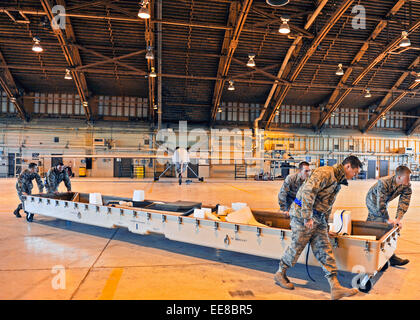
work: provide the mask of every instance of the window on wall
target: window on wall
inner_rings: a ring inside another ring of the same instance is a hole
[[[357,127],[359,123],[359,114],[358,109],[350,108],[338,108],[333,114],[326,122],[325,124],[326,126],[335,127]]]
[[[404,127],[404,123],[403,112],[399,112],[391,111],[385,115],[385,119],[383,118],[382,118],[376,123],[376,127],[379,128],[384,128],[403,129]]]
[[[310,115],[311,107],[309,106],[300,106],[282,105],[279,109],[273,120],[274,123],[281,124],[310,124],[311,114]]]
[[[34,93],[34,113],[37,114],[64,115],[83,115],[85,114],[83,106],[81,104],[79,96],[76,94],[64,94],[52,93],[48,94],[42,93]]]
[[[0,98],[0,109],[1,113],[16,113],[16,109],[14,103],[11,102],[6,93],[6,92],[1,91]]]
[[[217,112],[216,119],[218,121],[241,122],[246,122],[253,121],[259,116],[260,110],[260,104],[246,103],[225,102],[221,102],[220,106],[222,110],[222,113]]]
[[[120,117],[122,116],[127,117],[143,118],[147,118],[148,112],[149,107],[147,98],[131,97],[121,97],[99,96],[98,99],[98,115]]]

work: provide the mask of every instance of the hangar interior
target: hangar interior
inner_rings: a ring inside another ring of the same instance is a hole
[[[143,190],[146,198],[163,201],[193,201],[211,205],[244,202],[253,210],[278,211],[278,193],[286,177],[299,171],[298,164],[306,160],[312,169],[341,163],[348,155],[358,156],[364,167],[338,195],[333,210],[349,210],[354,220],[366,220],[368,213],[365,202],[367,191],[380,178],[394,175],[397,167],[403,165],[410,169],[413,193],[398,243],[397,254],[411,259],[404,267],[391,267],[377,274],[368,293],[360,293],[350,299],[419,299],[420,244],[416,235],[420,222],[416,212],[420,205],[416,191],[420,186],[420,99],[420,2],[415,0],[292,0],[288,1],[252,0],[88,0],[5,0],[0,2],[0,186],[0,228],[2,236],[0,267],[0,299],[329,299],[329,289],[320,267],[310,267],[314,281],[309,279],[304,265],[299,264],[288,273],[297,288],[291,293],[275,285],[273,279],[279,261],[275,259],[166,239],[160,235],[134,235],[125,228],[108,229],[36,214],[32,223],[14,216],[13,211],[20,201],[15,188],[16,180],[31,162],[36,163],[43,181],[49,169],[61,161],[72,169],[72,191],[132,198],[134,190]],[[191,147],[191,168],[180,185],[174,168],[169,166],[176,146]],[[55,269],[65,270],[65,288],[53,286]],[[350,288],[351,274],[340,274],[339,279]],[[399,203],[395,199],[387,208],[393,216]],[[35,180],[33,194],[38,193]]]

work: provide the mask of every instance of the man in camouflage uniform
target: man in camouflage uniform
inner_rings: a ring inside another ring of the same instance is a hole
[[[401,221],[408,209],[410,202],[412,191],[410,181],[411,170],[405,166],[400,166],[396,168],[395,175],[381,178],[370,188],[366,197],[366,204],[369,211],[367,221],[371,221],[382,222],[402,227],[402,223]],[[390,219],[387,208],[389,202],[399,196],[398,206],[395,220]],[[408,263],[409,259],[402,259],[394,255],[389,259],[391,266],[400,265],[404,265]]]
[[[327,222],[337,195],[341,188],[341,184],[348,185],[347,179],[351,179],[359,173],[362,164],[358,158],[354,156],[349,156],[343,162],[332,167],[328,166],[320,167],[313,171],[312,175],[307,179],[298,191],[295,202],[291,205],[290,214],[291,218],[292,242],[281,259],[280,258],[279,268],[274,278],[277,284],[286,289],[293,290],[294,286],[289,280],[286,275],[287,269],[294,266],[305,247],[309,243],[316,258],[321,263],[331,288],[331,299],[335,300],[344,297],[355,295],[358,291],[357,289],[348,289],[341,286],[337,279],[337,269],[336,264],[328,234],[328,224]]]
[[[19,176],[16,185],[18,196],[21,202],[17,208],[14,212],[14,214],[17,218],[21,218],[20,211],[23,207],[23,202],[22,195],[30,195],[32,191],[33,187],[32,180],[36,180],[40,194],[43,192],[44,186],[40,177],[38,173],[37,174],[38,168],[35,163],[30,163],[27,170],[26,168]],[[33,215],[26,213],[26,220],[31,221]]]
[[[278,195],[278,201],[280,208],[280,210],[287,214],[293,202],[300,187],[307,178],[309,177],[311,170],[308,162],[304,161],[299,164],[299,172],[287,176]]]
[[[45,180],[45,186],[47,189],[48,193],[57,193],[59,184],[60,184],[63,180],[68,192],[71,192],[71,183],[68,175],[66,171],[62,162],[60,162],[54,167],[50,169],[47,173]]]

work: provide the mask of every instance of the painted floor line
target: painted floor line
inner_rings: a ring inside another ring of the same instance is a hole
[[[97,299],[102,300],[112,300],[114,296],[116,291],[123,272],[125,270],[122,268],[117,268],[113,269],[107,281],[99,298]]]

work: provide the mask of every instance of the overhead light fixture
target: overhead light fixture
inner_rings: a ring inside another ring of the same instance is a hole
[[[366,89],[366,91],[364,97],[366,98],[370,98],[372,96],[369,89]]]
[[[141,7],[138,13],[138,17],[142,18],[143,19],[149,19],[151,17],[149,9],[148,10],[147,5],[149,1],[143,1],[141,2],[140,3]]]
[[[151,46],[147,46],[147,52],[145,56],[146,59],[148,60],[152,60],[154,59],[153,48]]]
[[[232,79],[231,81],[230,79],[229,84],[228,90],[230,91],[234,91],[235,89],[234,85],[234,81]]]
[[[83,103],[83,106],[87,107],[88,106],[88,102],[87,101],[83,101],[82,105]]]
[[[281,17],[282,23],[279,29],[279,32],[282,34],[289,34],[290,32],[290,28],[288,24],[289,18],[285,18]]]
[[[266,2],[268,5],[275,6],[283,6],[289,3],[289,0],[266,0]]]
[[[408,37],[408,32],[406,31],[402,31],[402,39],[399,45],[401,47],[407,47],[411,46],[411,43]]]
[[[256,65],[254,60],[255,56],[254,54],[250,54],[248,55],[249,59],[247,63],[247,66],[250,67],[255,67]]]
[[[16,98],[15,97],[11,97],[10,100],[13,104],[14,103],[16,102]]]
[[[151,71],[149,75],[151,78],[155,78],[157,75],[155,72],[155,68],[153,67],[151,67]]]
[[[416,82],[420,82],[420,72],[418,73],[417,74],[415,81]]]
[[[222,113],[222,108],[220,107],[218,107],[217,111],[218,113]]]
[[[159,107],[155,104],[153,107],[154,110],[157,110],[158,108]]]
[[[276,110],[275,115],[279,116],[278,115],[280,114],[279,110]]]
[[[41,41],[38,37],[34,37],[33,40],[35,42],[32,48],[33,51],[39,53],[43,51],[43,49],[41,45],[40,46],[40,41]]]
[[[69,69],[66,69],[66,73],[64,79],[68,80],[72,80],[73,79]]]
[[[382,121],[383,119],[385,122],[386,118],[386,115],[383,115],[382,117]]]
[[[342,67],[344,66],[340,63],[338,66],[338,68],[336,72],[336,75],[340,76],[344,75],[344,72]]]
[[[333,112],[331,115],[331,117],[335,117],[335,113]]]

